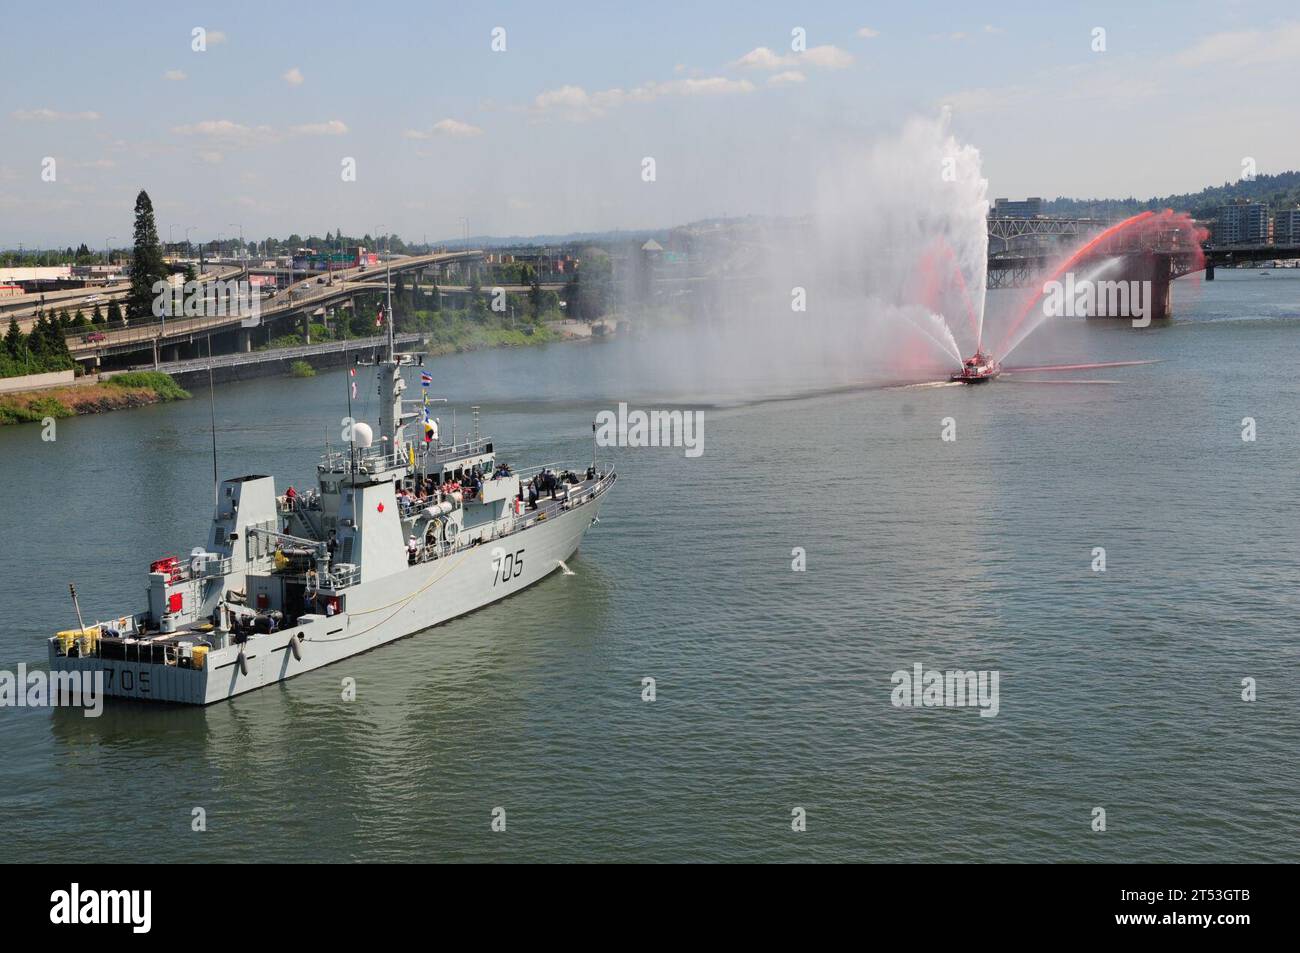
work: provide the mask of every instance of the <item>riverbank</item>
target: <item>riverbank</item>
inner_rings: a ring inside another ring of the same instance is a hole
[[[168,375],[157,372],[129,372],[96,382],[0,395],[0,425],[39,422],[48,417],[61,418],[106,412],[189,398],[190,394],[174,382]]]
[[[206,381],[208,372],[205,368],[173,374],[151,371],[128,372],[97,382],[87,382],[0,395],[0,425],[38,422],[48,417],[61,418],[133,408],[190,397],[183,385],[191,385],[201,377]],[[493,348],[529,347],[572,339],[571,335],[560,333],[545,325],[533,327],[532,334],[516,328],[479,327],[459,322],[453,326],[432,330],[426,343],[413,345],[434,357]],[[314,371],[342,365],[346,351],[333,351],[315,355],[303,355],[291,347],[271,349],[286,351],[285,359],[232,368],[217,368],[215,383],[295,373],[293,367],[304,363]]]

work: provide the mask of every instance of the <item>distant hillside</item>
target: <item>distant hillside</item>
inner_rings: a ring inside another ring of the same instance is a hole
[[[1122,218],[1147,210],[1171,209],[1191,213],[1194,218],[1213,218],[1218,207],[1239,199],[1268,203],[1274,209],[1300,206],[1300,171],[1290,171],[1272,175],[1259,175],[1252,181],[1240,181],[1204,189],[1199,192],[1144,199],[1087,199],[1057,198],[1043,203],[1044,214],[1077,217]]]

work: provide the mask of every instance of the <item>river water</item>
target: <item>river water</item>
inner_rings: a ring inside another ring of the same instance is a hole
[[[1078,322],[1043,327],[1010,362],[1153,359],[1161,363],[1066,375],[1116,384],[998,384],[853,390],[785,399],[718,399],[723,382],[692,395],[656,393],[642,337],[453,356],[430,361],[438,392],[454,397],[461,433],[476,403],[504,458],[522,465],[590,456],[592,415],[617,405],[703,407],[705,453],[691,460],[678,449],[605,449],[622,476],[572,568],[498,605],[323,670],[203,710],[110,702],[97,720],[69,710],[0,708],[0,823],[12,860],[233,861],[517,860],[1218,861],[1300,860],[1300,720],[1297,716],[1300,414],[1300,272],[1220,273],[1177,306],[1174,325],[1142,331]],[[43,660],[47,635],[76,625],[65,587],[75,581],[87,617],[108,617],[140,606],[149,562],[204,540],[212,499],[208,401],[192,401],[59,422],[53,443],[33,425],[0,429],[0,669]],[[309,485],[322,443],[338,441],[345,383],[337,370],[308,380],[268,379],[218,387],[216,401],[221,474],[275,473],[280,484]],[[892,672],[923,668],[998,671],[999,711],[894,707]],[[793,809],[806,810],[807,831],[791,831]],[[341,699],[343,678],[356,679],[356,701]],[[506,831],[490,829],[495,807],[506,809]],[[1244,417],[1256,420],[1257,440],[1242,441]],[[1093,572],[1094,548],[1106,549],[1106,572]],[[791,570],[795,547],[806,551],[806,572]],[[644,677],[655,678],[656,700],[642,701]],[[1254,679],[1257,700],[1242,701],[1243,679]],[[1106,831],[1093,831],[1095,808],[1105,809]],[[939,439],[948,416],[958,439]]]

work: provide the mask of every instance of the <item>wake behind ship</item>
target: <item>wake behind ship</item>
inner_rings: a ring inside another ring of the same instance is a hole
[[[173,556],[154,561],[150,568],[147,609],[58,634],[48,641],[51,671],[102,671],[109,696],[207,705],[330,664],[454,618],[519,591],[553,572],[575,553],[617,474],[593,463],[578,471],[556,464],[519,471],[499,461],[492,441],[477,435],[443,444],[424,401],[403,400],[402,367],[415,365],[415,356],[394,350],[390,308],[388,344],[376,365],[386,397],[381,403],[378,445],[368,424],[355,423],[349,448],[325,452],[317,467],[318,488],[306,493],[277,493],[271,476],[249,475],[224,480],[216,489],[215,512],[207,543],[185,562]],[[423,438],[408,442],[405,426],[423,418]]]

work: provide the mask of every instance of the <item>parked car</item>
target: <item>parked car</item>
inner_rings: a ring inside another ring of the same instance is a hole
[[[83,335],[82,339],[84,343],[95,343],[102,342],[107,340],[107,334],[99,331],[93,331]]]

